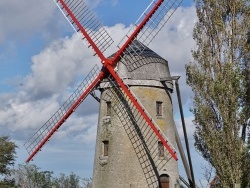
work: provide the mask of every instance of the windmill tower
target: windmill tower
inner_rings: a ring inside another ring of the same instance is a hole
[[[96,143],[96,149],[93,173],[93,188],[100,188],[133,187],[137,188],[154,187],[159,187],[159,181],[167,187],[178,187],[178,182],[179,176],[177,162],[165,151],[161,142],[147,126],[144,121],[139,122],[135,119],[140,119],[136,110],[130,105],[126,99],[121,97],[122,94],[112,80],[107,79],[102,82],[99,88],[101,92],[98,127]],[[126,85],[128,85],[139,101],[141,101],[142,105],[148,112],[164,134],[168,137],[168,142],[175,143],[174,125],[172,108],[171,93],[173,89],[172,81],[162,83],[160,80],[164,77],[170,77],[168,62],[147,47],[143,46],[144,50],[138,57],[133,67],[126,66],[126,62],[119,62],[117,66],[117,72],[123,79]],[[139,46],[138,41],[134,41],[128,51],[125,55],[125,59],[130,58],[130,50],[134,48],[134,45]],[[150,144],[143,144],[149,140]]]
[[[159,181],[162,181],[162,188],[175,186],[178,178],[177,160],[177,156],[175,148],[175,134],[170,93],[172,89],[172,82],[161,78],[166,78],[170,77],[167,61],[163,59],[147,47],[160,30],[165,24],[183,0],[153,0],[142,14],[129,32],[122,40],[118,46],[118,50],[112,57],[106,57],[103,52],[112,45],[113,41],[111,37],[96,17],[83,0],[54,0],[57,5],[78,34],[89,46],[93,48],[95,54],[100,60],[102,64],[102,68],[95,66],[89,73],[84,80],[75,91],[58,110],[25,144],[29,156],[26,162],[29,162],[41,149],[67,119],[90,93],[93,96],[94,89],[98,88],[101,92],[100,109],[93,179],[94,186],[99,188],[104,187],[110,188],[121,187],[132,187],[137,188],[153,187],[151,188],[159,187]]]

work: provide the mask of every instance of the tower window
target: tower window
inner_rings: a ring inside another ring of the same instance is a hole
[[[162,102],[160,101],[156,101],[156,115],[158,116],[162,116]]]
[[[109,141],[103,141],[102,144],[102,148],[103,156],[108,156],[109,145]]]
[[[164,146],[162,142],[160,141],[158,141],[158,156],[160,157],[164,157]]]
[[[107,103],[106,101],[107,107],[106,111],[107,109],[106,114],[108,116],[112,115],[111,114],[111,102],[109,100]]]
[[[159,184],[160,182],[160,186],[158,187],[163,188],[170,188],[170,179],[169,175],[165,174],[164,174],[162,175],[161,175],[159,179],[160,180]]]

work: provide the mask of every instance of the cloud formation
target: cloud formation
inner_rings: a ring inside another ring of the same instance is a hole
[[[14,0],[8,1],[10,0],[1,0],[0,3],[0,42],[7,38],[7,37],[15,40],[19,40],[24,37],[26,38],[30,36],[39,31],[45,27],[51,24],[51,22],[55,13],[54,11],[56,6],[54,5],[53,1],[46,1],[28,0],[22,1]]]
[[[93,58],[91,53],[86,50],[82,42],[77,35],[78,34],[73,34],[73,36],[69,38],[69,37],[62,38],[52,42],[50,45],[39,54],[32,57],[32,64],[31,69],[32,73],[25,78],[25,82],[24,89],[27,91],[37,99],[50,96],[56,93],[60,93],[67,87],[73,84],[77,75],[85,75],[93,63]]]
[[[194,59],[192,58],[191,49],[195,49],[195,43],[192,36],[192,32],[194,25],[197,20],[196,14],[194,6],[186,8],[182,7],[178,8],[166,25],[162,30],[156,37],[152,43],[151,48],[157,53],[168,61],[171,75],[174,76],[182,76],[179,80],[179,84],[181,95],[183,105],[190,102],[190,97],[192,96],[192,92],[190,87],[186,85],[186,80],[185,65]],[[174,110],[178,109],[176,97],[176,92],[173,96],[174,102]]]
[[[37,54],[31,58],[30,72],[23,78],[23,85],[17,89],[16,93],[0,93],[0,100],[1,104],[0,113],[0,128],[6,132],[12,134],[14,139],[24,143],[34,131],[45,123],[48,118],[58,109],[65,99],[69,96],[73,89],[84,77],[96,63],[101,65],[98,58],[92,56],[93,52],[85,46],[76,33],[70,36],[57,38],[52,41]],[[185,64],[192,60],[190,51],[194,46],[194,42],[192,38],[192,29],[196,19],[194,6],[186,8],[179,8],[163,29],[149,47],[163,57],[168,60],[172,75],[181,75],[181,91],[185,91],[183,97],[183,102],[187,101],[189,97],[185,83]],[[0,41],[10,36],[21,37],[21,33],[24,35],[32,35],[42,28],[49,28],[50,22],[54,14],[54,6],[52,1],[34,1],[30,0],[20,3],[20,6],[16,6],[17,0],[11,1],[4,0],[0,2],[0,24],[2,25],[5,19],[11,19],[6,28],[0,28]],[[52,145],[48,145],[49,151],[55,150],[54,142],[63,140],[63,145],[62,149],[64,153],[72,149],[72,143],[75,143],[75,148],[82,148],[82,145],[94,145],[98,115],[98,103],[89,97],[69,119],[56,134],[55,138],[51,139]],[[106,28],[116,43],[104,54],[110,55],[117,50],[116,45],[129,30],[130,26],[127,27],[123,24],[120,23]],[[56,33],[61,21],[60,21],[50,29]],[[1,11],[8,9],[11,13],[4,13]],[[17,12],[19,16],[15,16]]]
[[[16,94],[11,94],[9,99],[2,102],[3,106],[0,110],[1,117],[0,126],[8,125],[10,130],[24,130],[28,128],[33,128],[40,124],[48,118],[48,114],[53,114],[53,111],[59,107],[63,100],[68,96],[67,89],[73,87],[80,77],[83,78],[90,69],[96,63],[100,63],[98,59],[92,56],[92,51],[85,47],[76,33],[69,37],[60,38],[53,41],[44,49],[38,54],[32,57],[31,71],[24,79],[24,84]],[[159,34],[151,46],[153,50],[169,61],[169,65],[172,70],[172,75],[180,75],[184,77],[185,73],[184,65],[191,59],[190,50],[194,45],[191,35],[193,26],[195,21],[195,14],[194,7],[188,8],[179,8],[164,29]],[[112,34],[114,41],[120,41],[130,28],[126,27],[122,24],[117,24],[111,27],[106,27],[107,31]],[[117,50],[113,46],[107,53],[112,53]],[[97,115],[98,109],[91,111]],[[78,114],[84,117],[83,112]],[[73,118],[80,118],[78,115]]]

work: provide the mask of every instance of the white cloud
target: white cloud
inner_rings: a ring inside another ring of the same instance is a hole
[[[55,7],[56,7],[52,1],[27,0],[23,1],[15,0],[1,0],[0,3],[0,41],[5,39],[6,37],[11,38],[15,38],[15,40],[25,37],[25,38],[29,37],[36,32],[41,31],[44,27],[49,25],[53,19]]]
[[[176,11],[172,16],[165,26],[152,43],[152,48],[160,55],[165,58],[169,61],[169,65],[172,73],[177,73],[184,76],[184,70],[185,72],[184,65],[192,60],[191,50],[195,45],[194,41],[192,38],[192,34],[193,28],[196,18],[195,8],[193,7],[186,8],[180,7]]]
[[[59,93],[63,91],[67,86],[72,85],[76,81],[76,77],[80,75],[84,75],[94,66],[95,60],[92,55],[90,51],[86,49],[79,37],[75,33],[70,39],[68,37],[54,41],[45,49],[39,54],[32,57],[33,63],[31,67],[32,73],[25,78],[25,82],[24,89],[28,91],[36,98],[40,98],[45,95],[45,96],[49,96],[55,93]]]
[[[161,56],[167,60],[168,60],[170,71],[172,76],[181,76],[179,83],[183,105],[186,104],[192,95],[192,92],[190,87],[186,85],[185,65],[191,61],[192,61],[192,57],[191,50],[195,47],[195,43],[192,37],[192,33],[194,25],[197,19],[195,9],[195,7],[189,7],[185,8],[180,6],[175,12],[162,30],[156,37],[150,46],[156,52]],[[178,104],[175,100],[173,104]],[[174,100],[177,99],[174,96]],[[175,110],[177,107],[175,105]]]
[[[37,99],[38,98],[47,97],[52,95],[56,93],[59,93],[69,86],[72,87],[75,83],[77,78],[79,77],[83,78],[91,69],[95,64],[101,66],[100,60],[95,56],[93,56],[93,50],[87,48],[83,43],[83,42],[77,34],[73,34],[72,37],[67,37],[59,39],[52,41],[50,45],[40,52],[42,53],[33,56],[32,59],[31,74],[27,75],[24,80],[24,84],[23,89],[30,93],[30,96]],[[111,27],[106,27],[106,30],[111,34],[115,33],[113,39],[116,41],[112,47],[108,49],[105,53],[107,56],[113,54],[117,49],[117,44],[129,29],[122,24],[118,24]]]
[[[7,123],[9,125],[9,129],[17,129],[19,130],[41,124],[42,120],[46,121],[49,113],[53,114],[53,111],[58,108],[64,95],[67,95],[67,87],[72,87],[79,77],[81,75],[85,75],[95,63],[100,63],[98,59],[92,56],[92,51],[86,48],[76,34],[72,36],[58,39],[51,42],[51,44],[41,51],[41,53],[32,57],[31,73],[25,77],[25,81],[21,89],[16,95],[12,94],[9,100],[5,100],[0,110],[1,112],[1,119],[0,127]],[[176,74],[184,76],[185,71],[184,66],[191,57],[190,50],[193,47],[194,43],[192,39],[192,29],[195,19],[195,14],[194,7],[189,8],[179,8],[167,24],[166,28],[163,29],[152,44],[152,49],[158,53],[169,61],[170,68],[173,68]],[[129,29],[122,24],[117,24],[111,27],[106,27],[107,31],[111,34],[116,44],[120,41],[122,37],[126,34]],[[117,50],[114,46],[106,52],[110,54]],[[98,109],[94,110],[92,113],[97,113]],[[88,114],[85,109],[84,113]],[[75,118],[79,118],[79,116],[75,116]],[[96,120],[92,119],[93,123]],[[85,116],[82,112],[81,115]],[[80,121],[75,119],[74,121]]]
[[[98,58],[93,56],[92,50],[87,48],[77,34],[73,34],[72,37],[59,38],[53,41],[44,49],[38,54],[32,57],[31,72],[24,78],[19,80],[23,83],[19,88],[20,90],[15,94],[1,95],[2,107],[0,110],[0,127],[8,127],[7,129],[11,131],[18,131],[37,128],[43,125],[50,116],[54,114],[54,113],[72,92],[72,87],[77,87],[76,84],[80,82],[79,78],[82,79],[90,70],[95,64],[101,64]],[[60,132],[61,136],[75,135],[73,133],[85,135],[88,141],[92,141],[95,134],[92,129],[87,135],[80,132],[86,126],[87,126],[89,119],[94,113],[96,118],[91,118],[91,124],[92,126],[97,124],[98,103],[96,101],[88,99],[83,106],[82,104],[74,115],[69,120],[73,125],[70,130]],[[118,40],[126,33],[128,28],[121,24],[105,29],[112,33],[116,33],[114,38]],[[111,54],[116,50],[113,46],[107,53]],[[72,132],[73,127],[78,131]],[[23,139],[24,138],[19,135],[19,138]],[[88,106],[87,110],[84,105]],[[76,126],[80,124],[83,126]]]
[[[63,126],[56,134],[56,139],[57,141],[64,140],[70,140],[70,142],[73,142],[77,144],[89,144],[94,145],[95,141],[98,115],[99,114],[96,113],[86,116],[77,117],[73,114],[71,118],[68,119],[68,120]]]
[[[36,129],[43,123],[44,123],[45,118],[49,118],[51,114],[53,114],[56,109],[58,108],[58,104],[55,99],[55,97],[53,97],[48,100],[33,101],[27,100],[29,97],[26,92],[20,91],[15,95],[11,95],[11,96],[8,100],[6,96],[7,101],[2,101],[3,106],[0,110],[0,127],[4,128],[4,127],[9,129],[11,131],[21,131],[29,129]]]
[[[185,120],[185,124],[186,128],[187,136],[190,141],[195,139],[193,137],[193,136],[195,129],[195,127],[192,121],[193,121],[193,116],[189,116],[191,117],[186,117]],[[181,139],[184,140],[184,135],[183,130],[182,123],[180,118],[179,118],[175,120],[177,128],[177,129]]]

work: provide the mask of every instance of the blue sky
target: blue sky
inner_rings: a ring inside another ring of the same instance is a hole
[[[22,1],[16,0],[1,0],[0,5],[0,22],[1,26],[0,31],[0,124],[1,134],[8,134],[19,146],[17,163],[23,163],[28,155],[23,146],[25,142],[60,106],[80,80],[85,76],[96,63],[100,64],[97,58],[92,56],[92,51],[85,46],[65,19],[52,0],[26,0]],[[90,177],[92,172],[95,138],[98,114],[98,103],[89,96],[75,113],[35,158],[32,163],[36,164],[44,170],[52,170],[56,174],[74,172],[83,177]],[[196,20],[195,9],[191,0],[184,0],[183,4],[178,9],[149,47],[169,61],[170,70],[172,75],[182,75],[180,82],[183,103],[185,104],[185,112],[196,177],[198,179],[202,179],[202,166],[204,162],[194,149],[192,136],[194,129],[192,122],[192,115],[189,111],[192,93],[190,88],[185,83],[185,64],[192,61],[191,50],[195,48],[195,44],[192,38],[192,29]],[[151,1],[147,0],[89,0],[89,4],[112,35],[115,42],[119,42],[139,16]],[[177,104],[174,92],[174,111],[178,128],[181,133]],[[116,49],[112,48],[108,53],[113,53]],[[181,167],[180,173],[184,174]]]

